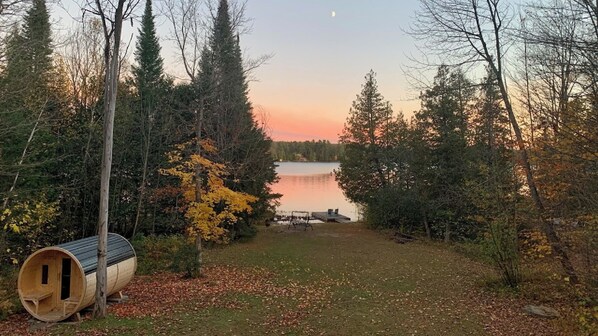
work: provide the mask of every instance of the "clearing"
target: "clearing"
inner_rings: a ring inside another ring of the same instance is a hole
[[[150,276],[137,276],[125,289],[129,302],[112,305],[109,309],[110,317],[102,321],[91,321],[86,313],[82,323],[60,325],[36,332],[38,334],[65,335],[297,335],[564,335],[560,328],[567,323],[560,319],[550,320],[528,316],[523,311],[523,305],[536,302],[524,302],[511,292],[492,292],[484,285],[495,276],[490,268],[440,246],[418,242],[400,245],[377,232],[368,230],[359,224],[315,224],[315,230],[295,230],[280,226],[264,228],[252,242],[206,251],[205,278],[191,280],[183,279],[178,274],[166,273]],[[25,333],[29,325],[26,314],[18,314],[0,323],[0,334]]]

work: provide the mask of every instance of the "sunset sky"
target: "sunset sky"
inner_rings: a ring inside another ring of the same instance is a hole
[[[299,140],[326,139],[336,143],[352,102],[360,91],[366,73],[372,68],[376,73],[380,91],[393,105],[395,112],[402,111],[406,116],[418,108],[417,93],[411,89],[403,71],[411,63],[408,58],[414,51],[414,41],[402,30],[407,29],[418,5],[417,1],[378,0],[374,1],[352,0],[247,0],[247,16],[253,19],[251,33],[241,36],[241,42],[245,57],[257,57],[267,54],[273,55],[269,62],[254,71],[253,76],[256,80],[250,83],[250,97],[258,117],[265,121],[270,134],[274,140]],[[185,77],[172,42],[167,39],[170,28],[168,21],[160,16],[159,2],[154,0],[154,10],[167,72],[180,78]],[[64,0],[63,4],[52,6],[58,34],[65,33],[73,24],[70,18],[80,16],[80,10],[74,0]],[[122,41],[128,41],[133,33],[135,36],[140,23],[136,21],[133,28],[127,25]],[[144,0],[136,11],[141,17]]]
[[[411,90],[403,72],[404,67],[409,64],[408,56],[413,50],[413,40],[401,30],[407,28],[417,6],[417,1],[378,0],[374,1],[350,0],[250,0],[247,5],[248,15],[254,19],[252,32],[242,38],[241,42],[249,55],[274,54],[270,62],[256,71],[255,76],[260,81],[251,83],[251,98],[258,112],[266,115],[268,125],[275,140],[296,140],[327,139],[336,143],[352,102],[361,88],[366,73],[371,69],[376,72],[380,90],[387,100],[393,104],[395,110],[408,114],[418,107],[417,94]]]

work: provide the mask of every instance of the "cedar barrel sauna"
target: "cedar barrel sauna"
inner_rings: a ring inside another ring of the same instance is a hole
[[[97,248],[98,236],[94,236],[42,249],[37,251],[27,258],[20,271],[18,281],[18,290],[21,302],[28,312],[39,320],[47,322],[55,322],[63,320],[95,302],[97,259]],[[133,277],[137,266],[136,254],[132,246],[127,239],[117,234],[108,233],[107,260],[107,282],[108,296],[119,293]]]

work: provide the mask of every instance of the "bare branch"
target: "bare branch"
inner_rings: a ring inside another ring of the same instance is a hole
[[[161,13],[167,18],[171,25],[171,38],[175,43],[178,49],[179,56],[189,80],[194,80],[197,74],[199,60],[203,46],[206,43],[209,30],[209,26],[208,22],[202,19],[201,10],[202,2],[195,0],[165,0],[160,8]]]

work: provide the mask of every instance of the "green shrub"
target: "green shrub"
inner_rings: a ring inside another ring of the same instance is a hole
[[[375,197],[372,197],[365,208],[365,218],[367,225],[371,228],[399,228],[404,220],[403,221],[404,215],[401,210],[402,199],[400,190],[390,187],[380,189],[376,192]]]
[[[519,266],[519,255],[517,229],[513,225],[499,220],[491,222],[488,227],[488,231],[485,236],[483,243],[484,250],[491,259],[495,267],[500,274],[502,282],[509,287],[516,288],[521,280],[521,276]]]
[[[243,221],[240,221],[237,228],[236,237],[233,239],[240,242],[245,242],[250,240],[256,236],[258,231],[256,227],[252,225],[248,224]]]
[[[137,237],[132,242],[138,258],[138,264],[137,273],[144,275],[153,274],[170,270],[174,258],[183,245],[187,244],[185,236],[179,235],[170,235],[168,236],[157,236]]]
[[[11,267],[7,267],[0,272],[0,320],[4,319],[8,316],[22,309],[18,295],[16,287],[17,287],[18,268],[10,266]]]
[[[484,263],[488,264],[492,264],[493,262],[489,255],[486,251],[487,247],[482,243],[480,243],[480,240],[464,240],[456,242],[454,245],[451,245],[453,250],[461,254],[470,259],[478,261]]]
[[[176,272],[184,272],[186,277],[197,277],[199,274],[200,266],[197,260],[197,252],[194,244],[188,242],[187,238],[181,235],[172,235],[168,236],[149,236],[136,238],[133,242],[138,258],[138,265],[137,274],[150,275],[159,272],[171,271]]]
[[[174,255],[172,260],[171,258],[171,270],[175,272],[185,272],[185,277],[192,278],[197,278],[200,274],[200,269],[201,265],[198,261],[198,253],[195,245],[188,242],[186,242],[179,247],[178,251]]]

